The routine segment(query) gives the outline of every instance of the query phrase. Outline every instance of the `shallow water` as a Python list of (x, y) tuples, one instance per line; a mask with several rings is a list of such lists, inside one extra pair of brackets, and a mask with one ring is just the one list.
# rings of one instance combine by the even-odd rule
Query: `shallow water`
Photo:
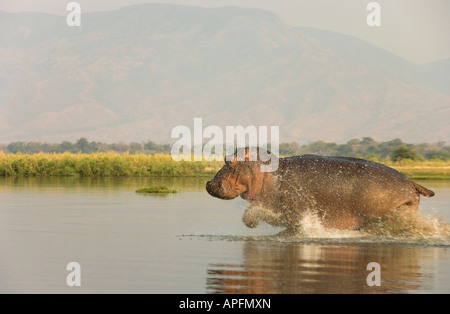
[[(450, 239), (443, 229), (450, 220), (450, 182), (420, 182), (437, 193), (435, 197), (422, 200), (419, 224), (414, 225), (411, 220), (402, 223), (415, 226), (409, 233), (392, 234), (392, 219), (372, 233), (325, 230), (312, 219), (302, 235), (279, 235), (281, 229), (262, 224), (257, 229), (249, 229), (240, 221), (248, 203), (240, 199), (225, 201), (212, 198), (204, 190), (205, 179), (134, 178), (120, 179), (38, 178), (20, 179), (0, 178), (0, 293), (22, 292), (35, 293), (304, 293), (450, 293)], [(181, 191), (177, 195), (136, 195), (135, 189), (156, 184), (165, 184)], [(67, 272), (66, 267), (69, 262), (78, 262), (81, 267), (81, 287), (69, 288), (66, 283)], [(381, 287), (368, 287), (366, 280), (370, 272), (365, 269), (371, 261), (381, 265)], [(438, 226), (431, 234), (422, 231)], [(423, 229), (420, 233), (414, 228)]]

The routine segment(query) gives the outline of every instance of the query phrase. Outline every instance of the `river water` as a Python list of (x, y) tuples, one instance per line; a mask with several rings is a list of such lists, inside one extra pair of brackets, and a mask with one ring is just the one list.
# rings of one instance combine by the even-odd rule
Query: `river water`
[[(204, 190), (205, 179), (189, 178), (0, 178), (0, 293), (450, 293), (450, 239), (448, 229), (450, 218), (450, 181), (419, 182), (437, 193), (435, 197), (422, 200), (420, 214), (412, 218), (393, 217), (374, 226), (371, 233), (325, 230), (313, 219), (307, 223), (303, 234), (286, 236), (279, 233), (283, 230), (262, 224), (255, 229), (248, 229), (240, 220), (248, 203), (240, 199), (226, 201), (212, 198)], [(133, 192), (138, 188), (151, 186), (161, 184), (180, 190), (177, 195), (141, 195)], [(67, 265), (73, 261), (80, 265), (81, 287), (68, 287), (66, 280), (68, 274)], [(380, 265), (381, 286), (371, 286), (366, 281), (372, 270), (367, 270), (367, 265), (373, 261)]]

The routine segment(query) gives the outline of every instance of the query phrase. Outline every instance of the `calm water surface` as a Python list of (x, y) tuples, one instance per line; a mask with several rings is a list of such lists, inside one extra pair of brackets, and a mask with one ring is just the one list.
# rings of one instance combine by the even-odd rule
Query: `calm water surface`
[[(368, 238), (346, 234), (320, 235), (285, 238), (277, 235), (281, 230), (263, 224), (255, 229), (247, 229), (240, 219), (248, 203), (242, 200), (225, 201), (212, 198), (203, 190), (206, 180), (193, 178), (173, 179), (129, 178), (125, 179), (35, 178), (0, 178), (0, 293), (278, 293), (450, 293), (450, 237), (439, 235), (423, 238), (400, 239), (389, 237)], [(437, 193), (432, 199), (423, 199), (421, 213), (438, 217), (450, 223), (450, 182), (420, 182)], [(178, 194), (163, 196), (134, 194), (137, 188), (150, 186), (162, 183), (179, 190)], [(69, 288), (66, 283), (68, 262), (78, 262), (81, 266), (82, 288)], [(371, 262), (379, 262), (382, 280), (380, 287), (368, 287), (366, 265)]]

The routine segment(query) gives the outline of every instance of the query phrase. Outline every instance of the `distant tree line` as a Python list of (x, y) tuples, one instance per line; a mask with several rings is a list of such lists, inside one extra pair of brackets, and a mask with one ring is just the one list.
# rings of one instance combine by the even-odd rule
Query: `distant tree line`
[(49, 153), (62, 153), (66, 152), (88, 154), (94, 153), (109, 152), (128, 153), (133, 154), (142, 153), (146, 154), (165, 153), (170, 153), (171, 147), (170, 145), (159, 145), (151, 141), (144, 143), (133, 142), (128, 144), (123, 142), (110, 144), (99, 142), (90, 142), (85, 138), (81, 138), (74, 143), (67, 141), (57, 144), (53, 144), (37, 142), (14, 142), (7, 145), (0, 146), (0, 151), (13, 154), (20, 153), (26, 154)]
[(450, 146), (446, 146), (444, 141), (432, 144), (422, 143), (424, 144), (408, 144), (397, 138), (393, 140), (384, 142), (378, 142), (369, 137), (365, 137), (361, 140), (357, 139), (353, 139), (344, 144), (329, 143), (322, 141), (318, 141), (312, 142), (306, 145), (300, 145), (294, 142), (280, 144), (280, 155), (285, 155), (320, 154), (322, 155), (337, 156), (358, 157), (378, 161), (389, 159), (395, 162), (406, 159), (415, 160), (442, 160), (446, 161), (450, 160)]
[[(303, 145), (293, 142), (280, 144), (280, 156), (287, 156), (309, 154), (316, 154), (332, 156), (337, 156), (360, 157), (376, 161), (390, 159), (395, 162), (406, 159), (417, 160), (439, 160), (450, 161), (450, 146), (446, 146), (444, 142), (439, 142), (432, 144), (412, 144), (404, 143), (400, 138), (385, 142), (378, 142), (368, 136), (361, 139), (353, 139), (344, 144), (330, 143), (322, 141), (316, 141)], [(13, 154), (20, 153), (26, 154), (49, 153), (62, 153), (66, 152), (88, 154), (102, 152), (113, 152), (135, 154), (154, 154), (159, 153), (170, 154), (171, 150), (171, 144), (157, 144), (152, 141), (141, 143), (134, 142), (128, 144), (123, 142), (110, 144), (98, 142), (90, 142), (85, 138), (81, 138), (74, 143), (67, 141), (57, 144), (53, 144), (37, 142), (16, 142), (5, 145), (0, 145), (0, 151)]]

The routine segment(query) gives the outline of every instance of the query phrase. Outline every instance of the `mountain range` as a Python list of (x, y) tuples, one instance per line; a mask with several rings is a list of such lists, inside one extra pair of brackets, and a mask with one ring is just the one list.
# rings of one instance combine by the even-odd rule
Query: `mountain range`
[(64, 17), (38, 13), (8, 13), (0, 11), (0, 144), (15, 141), (37, 141), (58, 142), (86, 137), (90, 140), (109, 142), (131, 142), (151, 140), (163, 143), (173, 142), (171, 131), (176, 125), (186, 125), (192, 129), (194, 117), (202, 117), (204, 125), (280, 126), (280, 141), (307, 142), (317, 140), (341, 142), (367, 135), (381, 141), (398, 137), (410, 143), (450, 141), (450, 59), (419, 66), (356, 38), (328, 31), (304, 27), (291, 27), (271, 12), (236, 7), (204, 8), (146, 3), (106, 12), (83, 13), (81, 27), (68, 27)]

